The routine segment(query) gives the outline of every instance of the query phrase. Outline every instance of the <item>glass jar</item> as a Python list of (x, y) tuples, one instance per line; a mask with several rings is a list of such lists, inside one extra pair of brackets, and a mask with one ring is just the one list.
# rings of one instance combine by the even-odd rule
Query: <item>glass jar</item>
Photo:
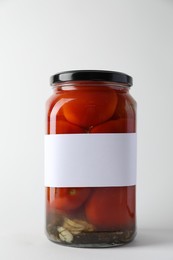
[(123, 73), (108, 71), (102, 71), (87, 70), (83, 71), (69, 71), (60, 73), (52, 76), (51, 81), (53, 88), (53, 95), (47, 100), (47, 110), (45, 144), (45, 178), (46, 200), (46, 229), (47, 235), (50, 240), (59, 244), (80, 247), (109, 247), (122, 245), (132, 241), (135, 235), (136, 216), (135, 211), (136, 173), (136, 103), (129, 93), (130, 86), (132, 85), (132, 78)]

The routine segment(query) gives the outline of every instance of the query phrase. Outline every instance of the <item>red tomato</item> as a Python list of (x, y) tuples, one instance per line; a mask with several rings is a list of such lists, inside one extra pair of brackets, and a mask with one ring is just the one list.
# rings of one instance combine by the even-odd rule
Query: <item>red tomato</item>
[(69, 93), (70, 97), (68, 101), (63, 105), (63, 112), (65, 117), (67, 121), (85, 128), (90, 128), (88, 127), (94, 126), (103, 122), (107, 120), (112, 117), (117, 105), (117, 96), (115, 92), (115, 91), (106, 87), (101, 87), (99, 88), (84, 88), (79, 91), (74, 91)]
[(135, 222), (135, 185), (130, 187), (121, 187), (97, 188), (90, 198), (86, 205), (85, 211), (88, 222), (96, 226), (100, 230), (118, 229), (122, 228), (131, 227)]
[(129, 118), (135, 119), (135, 117), (136, 111), (135, 113), (136, 107), (136, 102), (130, 95), (126, 93), (122, 94), (123, 93), (117, 93), (118, 101), (118, 103), (114, 114), (112, 118), (112, 119)]
[(70, 123), (65, 120), (60, 120), (58, 117), (57, 120), (52, 120), (54, 121), (50, 122), (50, 134), (68, 134), (81, 133), (85, 133), (86, 131), (78, 126)]
[(115, 120), (112, 120), (108, 121), (105, 123), (98, 125), (94, 127), (89, 131), (92, 133), (131, 133), (135, 132), (135, 121), (132, 119), (119, 119)]
[(55, 192), (55, 196), (51, 204), (51, 208), (55, 208), (59, 210), (66, 211), (76, 209), (80, 207), (86, 200), (88, 197), (90, 193), (90, 188), (56, 188)]
[[(62, 106), (61, 95), (59, 94), (53, 94), (48, 100), (46, 104), (47, 117), (46, 122), (46, 133), (49, 134), (50, 134), (50, 127), (51, 129), (53, 128), (52, 125), (54, 126), (57, 116), (60, 119), (64, 120), (65, 119), (63, 113)], [(52, 132), (52, 134), (55, 134), (56, 132)], [(55, 127), (54, 130), (55, 131)]]

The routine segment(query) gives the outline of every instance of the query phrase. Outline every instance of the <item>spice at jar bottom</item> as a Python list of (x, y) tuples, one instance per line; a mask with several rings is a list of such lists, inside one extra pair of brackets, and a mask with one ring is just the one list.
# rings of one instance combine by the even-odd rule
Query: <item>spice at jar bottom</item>
[(77, 247), (111, 247), (126, 244), (134, 239), (136, 232), (136, 112), (136, 102), (129, 93), (130, 88), (132, 85), (132, 78), (124, 73), (108, 71), (79, 70), (81, 71), (69, 71), (59, 73), (51, 77), (51, 84), (53, 88), (53, 94), (48, 100), (46, 106), (45, 163), (46, 218), (46, 229), (47, 235), (50, 240), (59, 244)]

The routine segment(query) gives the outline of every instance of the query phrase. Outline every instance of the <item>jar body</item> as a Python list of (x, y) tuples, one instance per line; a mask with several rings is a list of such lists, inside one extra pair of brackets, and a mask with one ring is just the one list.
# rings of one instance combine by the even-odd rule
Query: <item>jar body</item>
[[(135, 204), (136, 196), (136, 188), (135, 183), (128, 185), (99, 185), (65, 186), (46, 186), (46, 230), (48, 238), (52, 241), (61, 244), (80, 247), (105, 247), (118, 246), (130, 242), (135, 237), (136, 221), (136, 208)], [(129, 89), (116, 83), (85, 81), (76, 81), (63, 84), (57, 84), (54, 89), (54, 93), (47, 102), (46, 135), (58, 135), (85, 136), (90, 135), (95, 136), (108, 135), (112, 136), (122, 134), (132, 134), (136, 133), (136, 103), (129, 93)], [(73, 172), (69, 172), (69, 178), (73, 178)], [(81, 174), (79, 178), (82, 178), (82, 171)], [(68, 149), (67, 146), (62, 149)], [(93, 173), (94, 176), (94, 169), (92, 169)]]

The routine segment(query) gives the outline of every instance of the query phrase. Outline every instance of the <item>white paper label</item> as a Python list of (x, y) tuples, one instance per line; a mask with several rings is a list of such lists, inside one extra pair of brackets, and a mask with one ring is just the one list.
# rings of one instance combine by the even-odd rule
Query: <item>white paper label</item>
[(136, 184), (136, 133), (130, 133), (118, 134), (69, 134), (47, 135), (45, 137), (45, 187), (86, 187), (121, 186), (128, 186)]

